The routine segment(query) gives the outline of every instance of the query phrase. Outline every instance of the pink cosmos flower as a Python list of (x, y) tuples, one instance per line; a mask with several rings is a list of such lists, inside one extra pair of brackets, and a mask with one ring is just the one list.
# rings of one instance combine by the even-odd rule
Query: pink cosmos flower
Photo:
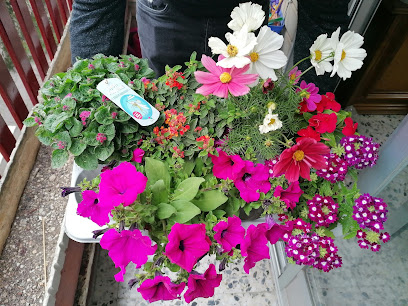
[(161, 300), (168, 300), (181, 299), (180, 295), (185, 287), (185, 283), (178, 284), (172, 283), (170, 278), (167, 276), (162, 276), (158, 275), (153, 279), (146, 279), (140, 286), (137, 291), (141, 293), (142, 297), (150, 303)]
[(330, 153), (330, 148), (324, 144), (310, 138), (304, 138), (295, 145), (290, 148), (286, 149), (281, 153), (279, 161), (274, 167), (274, 176), (277, 177), (284, 173), (286, 178), (290, 182), (298, 181), (299, 177), (300, 176), (310, 181), (310, 168), (322, 169), (327, 167), (324, 155)]
[(210, 264), (209, 268), (206, 270), (204, 274), (196, 274), (190, 273), (188, 280), (188, 288), (184, 295), (185, 301), (188, 303), (199, 297), (208, 298), (214, 296), (214, 289), (219, 286), (222, 280), (222, 275), (216, 273), (216, 270), (214, 264)]
[(212, 161), (214, 165), (213, 168), (213, 173), (215, 177), (226, 180), (227, 179), (234, 180), (239, 172), (245, 167), (245, 163), (239, 155), (233, 155), (229, 156), (223, 151), (219, 148), (216, 148), (220, 156), (210, 155)]
[(168, 236), (169, 242), (166, 246), (164, 254), (169, 258), (171, 262), (176, 264), (189, 272), (191, 272), (198, 259), (204, 255), (209, 251), (211, 243), (210, 239), (206, 234), (205, 224), (191, 224), (191, 225), (176, 223), (173, 226)]
[(122, 204), (126, 206), (133, 204), (139, 194), (140, 194), (145, 190), (147, 179), (141, 172), (138, 172), (135, 166), (128, 162), (122, 162), (119, 166), (111, 170), (107, 170), (101, 174), (101, 181), (99, 186), (100, 190), (99, 195), (100, 199), (107, 203), (109, 202), (116, 206)]
[(223, 252), (227, 252), (231, 251), (231, 249), (239, 244), (241, 244), (245, 235), (245, 229), (241, 225), (241, 219), (238, 216), (228, 217), (228, 221), (221, 221), (216, 224), (213, 229), (216, 233), (213, 238), (219, 243), (220, 243), (223, 249)]
[(296, 181), (290, 184), (289, 184), (288, 188), (284, 190), (281, 186), (277, 186), (274, 192), (273, 196), (275, 197), (279, 197), (281, 201), (285, 202), (288, 208), (294, 209), (299, 201), (300, 196), (304, 193), (300, 188), (298, 183), (300, 182)]
[(260, 196), (259, 192), (267, 193), (270, 190), (271, 186), (269, 182), (269, 170), (266, 166), (262, 164), (257, 164), (255, 167), (252, 161), (245, 161), (245, 167), (238, 173), (234, 182), (235, 186), (240, 191), (240, 195), (242, 199), (248, 203), (258, 200)]
[(145, 151), (142, 149), (138, 148), (133, 151), (133, 156), (131, 160), (137, 162), (137, 163), (141, 163), (142, 161), (143, 155), (144, 157)]
[(109, 215), (112, 209), (113, 209), (113, 205), (105, 205), (99, 201), (97, 193), (92, 190), (84, 190), (82, 193), (83, 200), (78, 204), (77, 213), (79, 215), (86, 218), (90, 218), (94, 222), (100, 226), (102, 226), (109, 222)]
[(321, 95), (318, 94), (319, 88), (314, 85), (316, 84), (311, 83), (307, 84), (304, 80), (300, 83), (300, 90), (299, 88), (295, 91), (297, 92), (301, 92), (300, 94), (303, 99), (306, 103), (309, 111), (313, 111), (316, 110), (317, 106), (316, 104), (320, 102), (322, 98), (321, 99)]
[(137, 268), (139, 268), (146, 263), (148, 259), (148, 255), (154, 255), (158, 245), (151, 246), (151, 239), (147, 236), (143, 236), (139, 229), (132, 230), (123, 230), (117, 233), (116, 229), (109, 229), (102, 237), (100, 244), (103, 249), (109, 250), (109, 255), (115, 264), (115, 267), (119, 267), (121, 270), (115, 277), (116, 281), (123, 282), (123, 276), (126, 272), (126, 266), (131, 262), (135, 263)]
[(242, 68), (224, 68), (216, 65), (216, 62), (208, 56), (202, 54), (202, 59), (201, 61), (204, 66), (209, 72), (197, 71), (194, 74), (197, 81), (203, 85), (195, 91), (205, 96), (212, 94), (222, 98), (227, 98), (229, 92), (234, 96), (241, 96), (247, 94), (250, 90), (247, 85), (255, 82), (258, 78), (258, 74), (244, 74), (249, 68), (249, 64)]
[(244, 270), (248, 275), (250, 269), (255, 266), (256, 262), (257, 262), (263, 259), (269, 259), (269, 249), (267, 245), (267, 239), (265, 235), (268, 227), (266, 223), (257, 224), (256, 228), (252, 223), (247, 230), (246, 236), (241, 246), (241, 253), (243, 257), (245, 257)]
[(299, 80), (300, 76), (302, 73), (303, 72), (299, 70), (297, 66), (295, 67), (289, 72), (288, 76), (290, 81), (294, 83), (292, 84), (297, 84)]

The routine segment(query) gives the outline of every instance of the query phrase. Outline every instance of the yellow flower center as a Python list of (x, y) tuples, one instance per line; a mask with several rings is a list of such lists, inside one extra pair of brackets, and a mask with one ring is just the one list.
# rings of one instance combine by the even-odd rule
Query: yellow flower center
[(302, 150), (298, 150), (293, 154), (293, 158), (297, 161), (300, 161), (304, 159), (304, 152)]
[(250, 55), (251, 62), (256, 62), (259, 58), (259, 54), (256, 52), (251, 52)]
[(227, 52), (231, 58), (232, 57), (233, 57), (237, 55), (238, 53), (238, 48), (236, 46), (232, 45), (228, 45), (227, 48)]
[(269, 121), (268, 125), (273, 125), (276, 121), (276, 120), (272, 118), (271, 120), (270, 118), (270, 123)]
[(304, 91), (300, 93), (300, 96), (306, 98), (306, 100), (308, 100), (310, 96), (310, 93), (306, 91)]
[(315, 60), (317, 61), (321, 60), (322, 56), (322, 52), (320, 50), (316, 50), (315, 53)]
[(227, 72), (223, 72), (220, 76), (219, 78), (222, 83), (228, 83), (230, 82), (232, 78), (230, 74)]
[(344, 58), (346, 57), (346, 52), (343, 50), (342, 49), (341, 61), (345, 59)]

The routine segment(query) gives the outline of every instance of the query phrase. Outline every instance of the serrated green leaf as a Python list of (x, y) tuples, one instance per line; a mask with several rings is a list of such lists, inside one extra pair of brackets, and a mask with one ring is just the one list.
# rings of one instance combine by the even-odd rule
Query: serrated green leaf
[(95, 120), (100, 124), (107, 125), (112, 123), (113, 121), (113, 119), (107, 107), (103, 106), (98, 109), (98, 110), (95, 114)]
[(115, 135), (115, 127), (113, 123), (105, 125), (103, 125), (99, 126), (98, 131), (100, 133), (102, 133), (108, 136), (109, 135)]
[(104, 161), (110, 157), (114, 151), (114, 146), (113, 142), (111, 142), (108, 144), (104, 143), (104, 145), (96, 147), (95, 149), (95, 153), (98, 159), (102, 161)]
[(61, 127), (66, 119), (68, 119), (69, 115), (68, 114), (63, 112), (64, 113), (56, 114), (52, 114), (47, 117), (44, 122), (44, 127), (53, 133)]
[(89, 147), (85, 149), (83, 153), (78, 156), (75, 157), (75, 161), (78, 166), (86, 170), (93, 170), (97, 168), (98, 166), (98, 159), (91, 148), (90, 149)]
[(67, 161), (69, 157), (68, 151), (67, 150), (57, 149), (52, 152), (51, 164), (52, 168), (59, 168), (63, 166)]
[(214, 210), (224, 203), (229, 199), (224, 194), (224, 193), (218, 190), (209, 190), (211, 191), (206, 191), (202, 193), (201, 193), (200, 197), (196, 199), (192, 199), (191, 202), (197, 206), (201, 210), (207, 212)]
[(29, 117), (27, 118), (23, 121), (23, 122), (25, 126), (30, 127), (37, 125), (38, 125), (38, 124), (33, 117)]
[(71, 146), (69, 150), (74, 156), (77, 156), (81, 154), (86, 148), (87, 147), (85, 143), (83, 143), (81, 139), (73, 139), (72, 142)]
[(72, 123), (72, 127), (70, 128), (69, 132), (71, 136), (72, 137), (76, 137), (80, 135), (82, 131), (83, 127), (83, 124), (78, 120), (74, 118), (71, 118), (70, 121)]
[(180, 183), (177, 187), (174, 193), (174, 200), (180, 200), (191, 201), (197, 194), (201, 183), (205, 181), (205, 179), (201, 177), (190, 177)]

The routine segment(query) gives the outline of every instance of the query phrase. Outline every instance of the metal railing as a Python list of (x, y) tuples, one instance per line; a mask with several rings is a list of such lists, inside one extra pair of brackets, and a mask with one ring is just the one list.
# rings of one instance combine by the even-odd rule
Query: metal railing
[(3, 165), (0, 169), (0, 179), (5, 163), (10, 162), (10, 157), (16, 145), (16, 141), (23, 126), (23, 121), (27, 116), (34, 105), (38, 103), (37, 98), (38, 90), (43, 82), (61, 39), (64, 29), (71, 12), (73, 0), (9, 0), (0, 2), (0, 54), (0, 156)]

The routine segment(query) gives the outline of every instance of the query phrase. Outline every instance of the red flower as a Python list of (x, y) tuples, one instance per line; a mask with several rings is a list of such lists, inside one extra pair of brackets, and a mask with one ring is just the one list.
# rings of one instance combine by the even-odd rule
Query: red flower
[(312, 127), (308, 126), (307, 128), (299, 130), (297, 133), (299, 136), (303, 136), (301, 137), (299, 137), (295, 140), (298, 142), (303, 139), (306, 138), (311, 138), (317, 140), (315, 141), (320, 141), (320, 133), (316, 132)]
[(325, 132), (332, 133), (336, 129), (337, 119), (337, 115), (334, 113), (329, 114), (325, 114), (321, 113), (321, 114), (314, 115), (313, 117), (309, 119), (309, 122), (310, 126), (315, 127), (316, 131), (320, 133), (327, 133)]
[(310, 138), (305, 138), (290, 148), (283, 151), (278, 162), (274, 167), (274, 177), (277, 177), (284, 173), (286, 178), (290, 182), (298, 181), (299, 177), (300, 176), (306, 179), (310, 180), (310, 168), (321, 169), (327, 167), (326, 160), (323, 155), (330, 153), (330, 148), (324, 144)]
[(329, 92), (327, 92), (326, 95), (321, 95), (322, 99), (320, 103), (317, 106), (317, 112), (322, 112), (327, 109), (332, 110), (336, 112), (339, 112), (341, 108), (341, 105), (337, 102), (335, 100), (335, 96), (333, 93)]
[(349, 117), (348, 117), (343, 121), (345, 122), (345, 126), (342, 130), (342, 133), (346, 136), (350, 136), (354, 135), (357, 129), (358, 125), (358, 123), (354, 123), (353, 125), (353, 120)]

